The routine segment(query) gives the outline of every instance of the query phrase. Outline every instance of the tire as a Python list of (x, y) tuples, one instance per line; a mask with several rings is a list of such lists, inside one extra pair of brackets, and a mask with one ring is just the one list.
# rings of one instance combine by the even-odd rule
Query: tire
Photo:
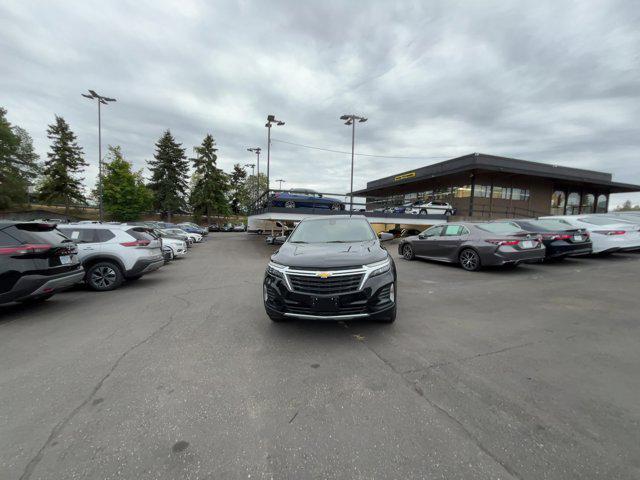
[(52, 297), (55, 293), (49, 293), (47, 294), (41, 295), (36, 297), (23, 299), (18, 301), (19, 303), (27, 305), (30, 304), (38, 304), (43, 302), (47, 300)]
[(285, 201), (284, 206), (286, 208), (296, 208), (296, 206), (295, 201), (290, 200), (286, 200), (288, 201)]
[(419, 215), (427, 215), (428, 213), (426, 209), (422, 209), (419, 211)]
[(175, 258), (175, 253), (172, 247), (169, 247), (170, 251), (170, 256), (169, 261), (173, 261)]
[(342, 209), (341, 208), (340, 204), (336, 203), (332, 203), (330, 206), (330, 209), (334, 211), (338, 211)]
[(105, 261), (103, 262), (99, 262), (93, 265), (86, 271), (85, 282), (92, 290), (99, 291), (109, 291), (120, 287), (123, 281), (123, 275), (119, 266), (113, 262)]
[(404, 259), (410, 261), (415, 259), (415, 254), (411, 245), (411, 244), (407, 243), (403, 245), (402, 250), (402, 255)]
[(461, 267), (467, 271), (478, 271), (481, 267), (481, 263), (479, 255), (475, 250), (468, 248), (461, 251), (459, 255), (459, 262)]
[(281, 315), (277, 315), (267, 312), (268, 317), (269, 315), (270, 320), (277, 323), (281, 323), (286, 321), (288, 319), (287, 318)]

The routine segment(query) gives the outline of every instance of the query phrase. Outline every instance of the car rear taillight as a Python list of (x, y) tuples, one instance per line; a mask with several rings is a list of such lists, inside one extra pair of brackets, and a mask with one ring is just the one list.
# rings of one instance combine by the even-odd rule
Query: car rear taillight
[(488, 239), (490, 240), (485, 240), (486, 242), (500, 246), (512, 246), (517, 245), (519, 244), (519, 240), (508, 240), (492, 239)]
[(51, 249), (53, 247), (48, 244), (25, 244), (20, 246), (10, 247), (0, 247), (0, 255), (21, 255), (43, 253)]
[(572, 238), (572, 235), (566, 234), (542, 234), (542, 239), (547, 240), (568, 240)]
[(599, 231), (594, 231), (594, 233), (602, 234), (605, 235), (610, 236), (619, 235), (623, 235), (627, 233), (626, 231), (622, 230), (601, 230)]
[(127, 247), (129, 247), (148, 246), (150, 244), (150, 240), (135, 240), (137, 241), (125, 242), (120, 243), (120, 245)]

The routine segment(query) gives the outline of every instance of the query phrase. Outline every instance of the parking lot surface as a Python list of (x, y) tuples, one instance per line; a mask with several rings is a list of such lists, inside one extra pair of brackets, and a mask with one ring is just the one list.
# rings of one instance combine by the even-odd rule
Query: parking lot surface
[(244, 234), (211, 234), (204, 244), (195, 246), (187, 257), (118, 290), (100, 293), (77, 289), (57, 295), (43, 305), (0, 307), (0, 479), (109, 479), (292, 478), (595, 479), (640, 478), (640, 253), (568, 260), (562, 263), (468, 273), (455, 266), (399, 259), (393, 242), (389, 247), (399, 268), (397, 323), (293, 321), (275, 325), (266, 317), (261, 300), (262, 275), (272, 248), (259, 238)]

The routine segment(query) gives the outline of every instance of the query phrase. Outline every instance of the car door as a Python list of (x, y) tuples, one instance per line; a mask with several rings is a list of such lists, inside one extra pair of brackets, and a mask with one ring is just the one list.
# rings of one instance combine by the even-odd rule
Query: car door
[(443, 229), (439, 242), (439, 256), (454, 262), (457, 258), (457, 253), (460, 246), (468, 237), (469, 231), (464, 226), (458, 225), (446, 225)]
[(414, 241), (414, 254), (420, 256), (437, 257), (438, 245), (443, 226), (434, 226), (426, 230), (419, 235), (417, 240)]

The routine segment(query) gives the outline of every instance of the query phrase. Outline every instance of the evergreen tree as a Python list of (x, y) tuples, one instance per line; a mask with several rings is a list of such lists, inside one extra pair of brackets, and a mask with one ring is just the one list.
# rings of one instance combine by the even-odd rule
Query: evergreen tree
[(39, 193), (42, 200), (46, 202), (63, 202), (65, 206), (65, 216), (68, 216), (70, 206), (72, 201), (81, 203), (85, 201), (82, 184), (83, 178), (79, 178), (78, 174), (88, 165), (84, 160), (82, 148), (77, 143), (77, 138), (63, 118), (56, 115), (54, 124), (48, 126), (47, 137), (52, 140), (51, 151), (47, 153), (48, 158), (45, 162), (42, 182)]
[(0, 208), (7, 208), (17, 204), (23, 203), (28, 200), (28, 187), (37, 174), (38, 167), (37, 163), (38, 157), (34, 152), (33, 145), (31, 138), (25, 130), (17, 126), (12, 126), (6, 118), (6, 110), (0, 107)]
[(137, 220), (142, 212), (151, 208), (152, 204), (152, 193), (144, 184), (141, 172), (133, 172), (131, 164), (124, 159), (120, 146), (109, 146), (105, 167), (105, 173), (103, 177), (103, 204), (105, 210), (114, 221), (128, 221)]
[(217, 150), (215, 141), (211, 134), (207, 134), (200, 146), (194, 147), (195, 157), (191, 159), (195, 170), (190, 198), (190, 203), (194, 211), (194, 218), (200, 218), (204, 213), (207, 218), (207, 225), (210, 224), (210, 217), (212, 213), (224, 214), (228, 214), (228, 205), (226, 199), (226, 193), (229, 187), (227, 177), (222, 170), (218, 169), (216, 164), (217, 160)]
[(246, 203), (246, 192), (245, 183), (247, 174), (240, 164), (235, 164), (232, 172), (230, 176), (230, 198), (231, 208), (234, 214), (239, 214), (242, 205)]
[(185, 149), (181, 148), (181, 144), (177, 143), (169, 130), (166, 130), (156, 144), (156, 152), (153, 159), (148, 162), (152, 175), (149, 187), (154, 193), (154, 200), (156, 208), (167, 215), (167, 219), (170, 223), (172, 213), (186, 208), (185, 198), (187, 194), (188, 162), (185, 155)]

